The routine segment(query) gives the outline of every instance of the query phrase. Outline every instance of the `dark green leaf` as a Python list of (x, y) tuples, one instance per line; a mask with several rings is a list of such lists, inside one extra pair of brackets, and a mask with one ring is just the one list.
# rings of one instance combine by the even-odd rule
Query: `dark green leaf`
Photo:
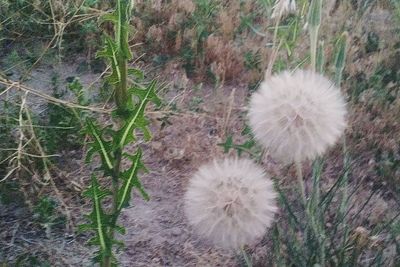
[(86, 162), (90, 161), (94, 153), (98, 153), (101, 157), (103, 170), (107, 173), (113, 168), (113, 164), (114, 160), (112, 156), (112, 145), (110, 141), (105, 141), (102, 136), (103, 134), (103, 130), (98, 129), (96, 125), (89, 119), (87, 119), (87, 131), (89, 135), (93, 138), (93, 142), (89, 143), (89, 147), (86, 158)]

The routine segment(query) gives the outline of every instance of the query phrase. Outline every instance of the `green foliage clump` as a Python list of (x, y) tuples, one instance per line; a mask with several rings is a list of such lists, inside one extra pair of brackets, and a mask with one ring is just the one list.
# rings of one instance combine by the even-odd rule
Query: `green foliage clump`
[[(96, 24), (97, 14), (87, 14), (89, 10), (93, 12), (99, 7), (107, 4), (107, 2), (95, 0), (85, 1), (64, 1), (66, 0), (52, 1), (22, 0), (0, 0), (0, 46), (5, 52), (9, 52), (10, 48), (22, 42), (24, 45), (19, 47), (19, 52), (26, 56), (32, 63), (47, 53), (46, 49), (53, 47), (58, 47), (59, 56), (63, 56), (63, 54), (81, 52), (86, 48), (93, 49), (97, 49), (100, 33)], [(37, 36), (41, 36), (40, 40)]]
[[(82, 136), (83, 122), (88, 115), (85, 111), (67, 107), (52, 103), (48, 103), (47, 109), (46, 122), (49, 127), (41, 131), (41, 136), (45, 144), (48, 153), (54, 153), (60, 151), (60, 148), (66, 149), (76, 149), (82, 145)], [(90, 100), (85, 94), (85, 90), (78, 78), (74, 78), (72, 82), (68, 84), (68, 88), (75, 96), (79, 105), (86, 106), (90, 104)], [(55, 86), (53, 90), (53, 96), (58, 99), (62, 98), (66, 92), (65, 91), (61, 91)], [(62, 147), (59, 146), (63, 143)]]

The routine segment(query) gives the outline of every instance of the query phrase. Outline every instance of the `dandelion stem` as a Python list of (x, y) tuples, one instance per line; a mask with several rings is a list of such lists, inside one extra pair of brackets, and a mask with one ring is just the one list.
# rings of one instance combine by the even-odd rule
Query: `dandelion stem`
[(304, 206), (306, 207), (307, 203), (306, 195), (305, 191), (305, 187), (303, 179), (302, 168), (300, 160), (295, 162), (296, 168), (297, 178), (300, 188), (301, 194), (303, 201)]
[(251, 260), (248, 256), (243, 246), (242, 245), (241, 250), (246, 266), (248, 267), (252, 267), (253, 266)]
[(319, 27), (314, 27), (310, 29), (310, 41), (311, 59), (311, 67), (314, 72), (316, 69), (317, 48), (318, 39), (318, 35)]
[(278, 33), (280, 23), (282, 14), (279, 14), (278, 18), (275, 24), (274, 31), (272, 46), (272, 55), (270, 60), (269, 61), (267, 69), (265, 76), (265, 78), (269, 78), (271, 76), (274, 63), (275, 63), (279, 51), (281, 44), (277, 45)]
[(322, 0), (312, 0), (310, 4), (310, 6), (308, 18), (308, 24), (310, 36), (311, 60), (311, 67), (314, 72), (316, 69), (317, 46), (318, 40), (318, 34), (321, 21)]

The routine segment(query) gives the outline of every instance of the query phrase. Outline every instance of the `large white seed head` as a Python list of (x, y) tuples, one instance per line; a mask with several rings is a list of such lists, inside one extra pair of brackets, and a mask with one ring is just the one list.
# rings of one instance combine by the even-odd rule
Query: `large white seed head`
[(214, 161), (199, 168), (190, 181), (185, 197), (185, 212), (190, 223), (197, 231), (202, 236), (209, 239), (215, 244), (227, 249), (238, 249), (244, 245), (253, 242), (264, 235), (267, 229), (271, 224), (277, 209), (272, 181), (262, 169), (250, 160), (244, 159), (225, 159), (218, 161)]
[(286, 163), (308, 159), (312, 160), (317, 156), (322, 154), (337, 141), (342, 134), (346, 126), (346, 108), (345, 101), (339, 89), (330, 81), (321, 75), (312, 71), (298, 70), (292, 73), (286, 71), (263, 81), (259, 89), (251, 98), (249, 108), (249, 123), (256, 139), (268, 149), (272, 156)]

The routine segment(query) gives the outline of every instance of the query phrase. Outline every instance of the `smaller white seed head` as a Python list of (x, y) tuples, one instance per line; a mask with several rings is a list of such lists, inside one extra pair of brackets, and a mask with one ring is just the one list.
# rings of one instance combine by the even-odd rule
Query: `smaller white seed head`
[(272, 223), (274, 215), (277, 210), (275, 202), (275, 195), (272, 182), (265, 172), (261, 168), (251, 161), (246, 159), (225, 159), (220, 161), (214, 161), (199, 168), (190, 181), (188, 189), (185, 196), (185, 211), (191, 226), (192, 224), (199, 234), (209, 239), (214, 243), (224, 248), (233, 249), (238, 249), (244, 245), (253, 242), (264, 235), (267, 229)]

